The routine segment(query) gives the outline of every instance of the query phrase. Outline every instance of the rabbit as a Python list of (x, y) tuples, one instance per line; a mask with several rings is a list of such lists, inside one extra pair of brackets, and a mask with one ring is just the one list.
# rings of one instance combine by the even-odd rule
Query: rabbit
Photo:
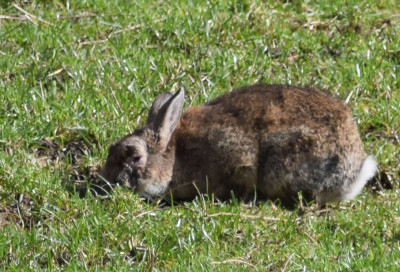
[(338, 202), (352, 199), (358, 195), (368, 180), (372, 178), (377, 170), (377, 164), (373, 156), (367, 156), (355, 124), (352, 119), (350, 107), (325, 93), (310, 87), (304, 88), (282, 85), (254, 85), (240, 88), (217, 98), (203, 105), (192, 107), (182, 114), (185, 93), (182, 89), (173, 94), (169, 92), (161, 93), (152, 104), (146, 124), (111, 144), (104, 168), (101, 173), (102, 177), (112, 184), (118, 184), (131, 188), (141, 196), (147, 199), (153, 199), (162, 196), (170, 196), (175, 200), (184, 201), (191, 200), (200, 194), (207, 194), (221, 200), (229, 200), (232, 196), (245, 200), (278, 200), (288, 204), (297, 200), (301, 191), (304, 199), (311, 200), (322, 205), (331, 202)]

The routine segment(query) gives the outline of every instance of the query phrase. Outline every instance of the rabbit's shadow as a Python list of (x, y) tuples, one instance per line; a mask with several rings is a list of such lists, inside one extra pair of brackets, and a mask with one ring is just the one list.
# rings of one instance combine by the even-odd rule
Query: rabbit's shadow
[[(266, 202), (270, 201), (272, 205), (293, 211), (297, 211), (299, 215), (305, 214), (312, 210), (316, 210), (319, 215), (323, 214), (330, 209), (325, 205), (317, 205), (313, 200), (313, 196), (300, 193), (297, 198), (275, 199), (269, 199), (262, 196), (260, 192), (256, 190), (253, 195), (245, 199), (237, 198), (233, 195), (228, 199), (216, 199), (213, 195), (205, 194), (199, 194), (195, 199), (187, 200), (175, 200), (171, 194), (160, 197), (154, 199), (142, 198), (143, 202), (153, 203), (160, 208), (183, 205), (186, 203), (198, 200), (205, 201), (215, 204), (221, 203), (230, 204), (242, 203), (257, 206), (261, 205)], [(66, 183), (66, 187), (70, 192), (77, 193), (82, 199), (89, 196), (104, 198), (113, 194), (116, 187), (120, 187), (120, 185), (110, 183), (103, 178), (100, 174), (100, 166), (88, 166), (78, 165), (72, 172)], [(384, 171), (380, 171), (367, 185), (366, 188), (370, 193), (375, 194), (380, 191), (393, 189), (393, 185), (387, 175)], [(127, 191), (132, 189), (125, 188)]]
[[(285, 209), (294, 211), (298, 210), (301, 214), (301, 210), (314, 204), (312, 197), (300, 194), (298, 198), (276, 199), (268, 199), (264, 197), (256, 190), (253, 195), (245, 199), (236, 197), (232, 194), (230, 198), (226, 199), (219, 199), (209, 194), (198, 194), (195, 199), (179, 200), (174, 199), (173, 194), (165, 194), (164, 196), (152, 199), (146, 198), (141, 198), (143, 202), (153, 203), (159, 207), (159, 208), (183, 205), (189, 202), (198, 201), (207, 202), (215, 204), (219, 204), (223, 203), (228, 204), (236, 204), (240, 203), (247, 204), (251, 204), (254, 206), (258, 206), (268, 201), (271, 201), (272, 205), (279, 206)], [(99, 173), (99, 167), (87, 166), (83, 166), (73, 171), (65, 184), (68, 191), (72, 193), (77, 193), (82, 198), (89, 197), (96, 197), (105, 198), (112, 195), (115, 189), (122, 186), (108, 182)], [(133, 190), (126, 188), (122, 188), (126, 190)], [(320, 208), (325, 208), (321, 206)]]

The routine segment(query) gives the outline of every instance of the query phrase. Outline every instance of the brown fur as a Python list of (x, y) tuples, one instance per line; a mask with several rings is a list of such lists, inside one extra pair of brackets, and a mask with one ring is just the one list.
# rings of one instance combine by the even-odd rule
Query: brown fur
[[(259, 199), (280, 199), (285, 202), (291, 202), (301, 191), (305, 195), (322, 203), (341, 200), (343, 195), (350, 187), (357, 177), (366, 156), (359, 135), (352, 119), (350, 109), (341, 102), (316, 89), (277, 85), (257, 85), (239, 89), (200, 106), (189, 108), (180, 118), (174, 113), (175, 118), (165, 118), (157, 123), (152, 120), (167, 108), (178, 109), (175, 105), (180, 98), (172, 98), (166, 102), (171, 95), (166, 95), (152, 107), (151, 122), (113, 144), (110, 149), (103, 176), (111, 182), (120, 182), (135, 188), (138, 193), (150, 198), (164, 193), (171, 194), (175, 200), (191, 200), (200, 193), (214, 194), (219, 199), (229, 199), (233, 193), (236, 197), (246, 199), (253, 198), (256, 192)], [(133, 146), (134, 152), (144, 153), (147, 149), (145, 166), (136, 165), (122, 155), (127, 146)], [(164, 133), (162, 122), (173, 122), (173, 134)]]

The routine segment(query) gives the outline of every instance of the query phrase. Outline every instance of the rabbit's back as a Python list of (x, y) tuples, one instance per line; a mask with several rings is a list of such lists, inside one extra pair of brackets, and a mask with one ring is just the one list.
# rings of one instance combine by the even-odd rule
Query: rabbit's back
[(275, 85), (255, 85), (257, 86), (245, 87), (226, 94), (201, 106), (190, 108), (182, 116), (181, 123), (188, 128), (196, 123), (208, 128), (235, 127), (240, 129), (249, 133), (267, 133), (298, 126), (304, 124), (310, 127), (320, 128), (321, 127), (336, 127), (351, 116), (350, 109), (341, 102), (320, 91), (313, 89), (299, 88), (291, 86)]
[(260, 198), (279, 198), (285, 201), (294, 198), (301, 190), (306, 196), (323, 198), (320, 202), (340, 200), (342, 192), (349, 188), (356, 177), (366, 156), (363, 150), (362, 144), (348, 107), (341, 102), (322, 92), (312, 89), (275, 85), (257, 85), (242, 88), (222, 96), (201, 106), (189, 108), (182, 116), (180, 123), (173, 135), (176, 152), (176, 159), (173, 178), (170, 186), (176, 198), (191, 198), (199, 193), (213, 192), (219, 198), (229, 198), (232, 191), (238, 197), (250, 197), (255, 187)]

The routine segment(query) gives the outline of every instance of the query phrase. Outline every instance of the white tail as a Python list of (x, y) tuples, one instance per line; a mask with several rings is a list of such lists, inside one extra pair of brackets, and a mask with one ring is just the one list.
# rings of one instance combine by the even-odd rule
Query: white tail
[(377, 164), (375, 160), (374, 156), (370, 155), (364, 161), (358, 176), (354, 183), (350, 186), (348, 190), (342, 197), (343, 200), (349, 200), (355, 198), (361, 191), (365, 185), (375, 174), (377, 170)]

